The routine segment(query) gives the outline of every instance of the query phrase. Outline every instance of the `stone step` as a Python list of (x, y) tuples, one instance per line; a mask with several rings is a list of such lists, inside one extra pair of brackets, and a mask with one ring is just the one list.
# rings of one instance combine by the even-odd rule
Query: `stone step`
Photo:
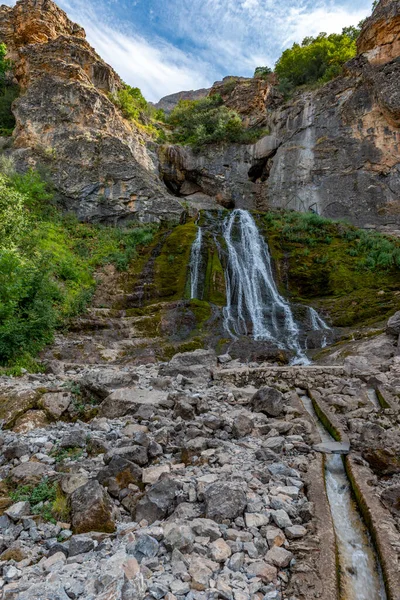
[(313, 446), (313, 449), (318, 452), (326, 454), (340, 454), (345, 455), (350, 452), (350, 442), (344, 442), (326, 441)]

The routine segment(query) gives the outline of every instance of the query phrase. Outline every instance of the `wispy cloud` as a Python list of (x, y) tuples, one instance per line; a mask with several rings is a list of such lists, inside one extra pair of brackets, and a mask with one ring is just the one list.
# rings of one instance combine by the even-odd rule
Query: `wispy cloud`
[[(207, 87), (215, 80), (229, 74), (250, 75), (256, 66), (268, 64), (271, 68), (284, 48), (310, 35), (315, 35), (322, 31), (329, 33), (341, 31), (342, 27), (356, 24), (370, 12), (371, 0), (133, 0), (59, 0), (59, 5), (68, 12), (71, 19), (78, 22), (85, 27), (89, 41), (106, 61), (111, 64), (127, 83), (140, 87), (148, 99), (155, 100), (162, 96), (179, 90)], [(6, 0), (6, 4), (15, 4), (12, 0)]]

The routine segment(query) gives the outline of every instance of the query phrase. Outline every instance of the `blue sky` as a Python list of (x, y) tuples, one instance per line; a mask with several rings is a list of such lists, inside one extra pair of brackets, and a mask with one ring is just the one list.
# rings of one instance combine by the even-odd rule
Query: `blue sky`
[[(343, 26), (356, 24), (371, 12), (372, 0), (59, 0), (58, 4), (68, 13), (69, 17), (84, 27), (89, 41), (106, 61), (111, 64), (124, 80), (131, 85), (140, 87), (147, 99), (154, 101), (165, 95), (178, 91), (208, 87), (215, 81), (227, 75), (251, 76), (255, 67), (261, 65), (273, 66), (282, 51), (294, 42), (319, 32), (340, 32)], [(13, 0), (6, 0), (6, 4), (15, 4)]]

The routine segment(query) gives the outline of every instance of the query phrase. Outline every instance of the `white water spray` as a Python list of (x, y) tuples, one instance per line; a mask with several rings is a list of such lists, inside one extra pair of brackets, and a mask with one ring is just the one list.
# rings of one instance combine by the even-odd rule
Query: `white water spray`
[(270, 341), (283, 349), (291, 349), (295, 354), (294, 363), (301, 364), (310, 363), (299, 343), (299, 328), (294, 318), (289, 304), (278, 292), (272, 273), (271, 259), (267, 245), (258, 230), (255, 221), (248, 211), (236, 209), (224, 220), (223, 233), (227, 249), (227, 268), (225, 274), (227, 298), (227, 305), (224, 309), (225, 329), (234, 337), (251, 334), (254, 339)]
[[(313, 331), (327, 331), (325, 332), (331, 331), (329, 327), (325, 322), (315, 310), (315, 309), (309, 306), (309, 311), (311, 326)], [(321, 347), (324, 348), (328, 345), (328, 340), (329, 338), (327, 334), (322, 337), (322, 342)]]
[(198, 227), (197, 235), (191, 249), (190, 266), (191, 288), (191, 299), (201, 299), (201, 293), (199, 296), (199, 276), (201, 264), (201, 257), (202, 235), (202, 228)]

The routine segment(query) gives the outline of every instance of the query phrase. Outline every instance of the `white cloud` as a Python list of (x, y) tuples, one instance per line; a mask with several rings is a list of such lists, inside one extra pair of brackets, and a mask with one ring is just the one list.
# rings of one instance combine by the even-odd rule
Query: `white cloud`
[[(88, 39), (105, 61), (111, 64), (127, 83), (140, 87), (148, 99), (155, 100), (161, 96), (181, 90), (210, 86), (215, 80), (227, 75), (250, 75), (256, 66), (267, 65), (272, 67), (284, 48), (296, 41), (301, 42), (304, 37), (324, 31), (328, 33), (339, 32), (344, 26), (356, 24), (370, 12), (371, 0), (150, 0), (131, 0), (130, 4), (117, 0), (58, 0), (59, 4), (68, 14), (70, 18), (85, 27)], [(150, 8), (145, 29), (136, 28), (135, 10)], [(121, 7), (126, 7), (126, 16), (122, 13)], [(6, 0), (7, 4), (14, 4), (13, 0)]]
[(86, 24), (85, 28), (89, 42), (93, 45), (104, 60), (111, 64), (121, 77), (129, 84), (140, 87), (146, 98), (153, 101), (158, 100), (161, 94), (166, 95), (182, 89), (190, 90), (205, 87), (211, 82), (204, 76), (207, 66), (185, 55), (171, 45), (166, 44), (161, 47), (152, 46), (145, 39), (138, 37), (130, 37), (109, 27)]

